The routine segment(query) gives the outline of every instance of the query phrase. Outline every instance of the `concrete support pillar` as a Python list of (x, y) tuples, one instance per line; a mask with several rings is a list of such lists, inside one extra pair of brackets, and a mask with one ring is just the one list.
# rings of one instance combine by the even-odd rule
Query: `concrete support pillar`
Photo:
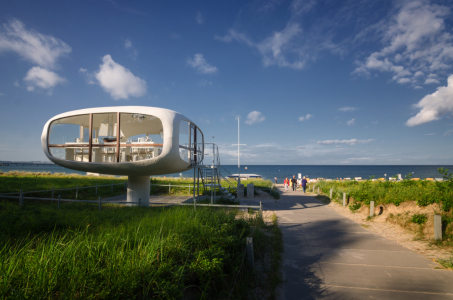
[(254, 184), (247, 184), (247, 198), (253, 198), (254, 196)]
[[(150, 189), (150, 176), (128, 176), (127, 193), (127, 202), (137, 202), (141, 197), (141, 206), (149, 207)], [(132, 205), (127, 204), (131, 207)]]
[(442, 228), (441, 215), (434, 215), (434, 234), (435, 240), (442, 240)]
[(237, 198), (243, 198), (244, 196), (244, 184), (239, 184), (238, 182), (237, 189)]
[(374, 201), (370, 201), (370, 217), (373, 217), (374, 215), (374, 211), (375, 207), (374, 205)]

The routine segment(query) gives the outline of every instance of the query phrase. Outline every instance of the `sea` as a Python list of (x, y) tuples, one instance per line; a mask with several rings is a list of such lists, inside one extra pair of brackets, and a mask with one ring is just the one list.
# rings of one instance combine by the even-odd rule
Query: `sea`
[[(256, 174), (260, 175), (265, 179), (269, 179), (274, 181), (275, 176), (280, 184), (286, 177), (291, 178), (294, 174), (297, 178), (299, 173), (303, 176), (310, 178), (322, 178), (329, 179), (361, 177), (364, 179), (385, 177), (387, 178), (401, 174), (404, 179), (406, 175), (410, 174), (415, 178), (442, 178), (438, 171), (438, 168), (444, 168), (449, 169), (453, 174), (453, 165), (245, 165), (240, 167), (240, 174)], [(0, 166), (0, 171), (4, 172), (15, 171), (62, 173), (72, 174), (73, 173), (85, 175), (86, 172), (77, 171), (54, 165), (41, 165), (19, 164), (15, 165), (11, 164), (8, 166)], [(222, 174), (227, 176), (233, 174), (237, 174), (239, 171), (237, 165), (222, 165)], [(154, 177), (193, 177), (193, 171), (189, 170), (181, 173), (168, 174)]]

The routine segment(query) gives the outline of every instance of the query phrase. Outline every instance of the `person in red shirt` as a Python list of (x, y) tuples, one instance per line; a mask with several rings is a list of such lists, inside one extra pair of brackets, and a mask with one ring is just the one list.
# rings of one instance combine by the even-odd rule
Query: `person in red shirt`
[(284, 183), (285, 191), (289, 191), (288, 190), (289, 181), (287, 177), (286, 178), (284, 181)]

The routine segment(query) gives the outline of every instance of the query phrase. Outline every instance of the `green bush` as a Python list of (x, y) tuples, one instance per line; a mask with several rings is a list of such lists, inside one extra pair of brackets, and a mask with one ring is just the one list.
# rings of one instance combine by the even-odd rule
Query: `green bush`
[(428, 220), (428, 218), (426, 214), (413, 214), (411, 218), (411, 222), (422, 225), (423, 224)]
[(352, 211), (355, 211), (361, 208), (362, 204), (361, 202), (354, 202), (353, 204), (349, 205), (349, 209)]

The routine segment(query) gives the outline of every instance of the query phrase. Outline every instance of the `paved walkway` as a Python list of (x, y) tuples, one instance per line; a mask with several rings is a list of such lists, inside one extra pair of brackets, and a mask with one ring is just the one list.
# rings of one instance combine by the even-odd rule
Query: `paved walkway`
[(264, 209), (275, 209), (284, 237), (285, 250), (283, 267), (284, 283), (281, 299), (424, 299), (453, 299), (453, 271), (436, 269), (437, 264), (414, 252), (403, 247), (396, 243), (369, 231), (358, 224), (338, 214), (333, 210), (313, 197), (304, 195), (299, 191), (286, 191), (276, 203), (264, 203)]

